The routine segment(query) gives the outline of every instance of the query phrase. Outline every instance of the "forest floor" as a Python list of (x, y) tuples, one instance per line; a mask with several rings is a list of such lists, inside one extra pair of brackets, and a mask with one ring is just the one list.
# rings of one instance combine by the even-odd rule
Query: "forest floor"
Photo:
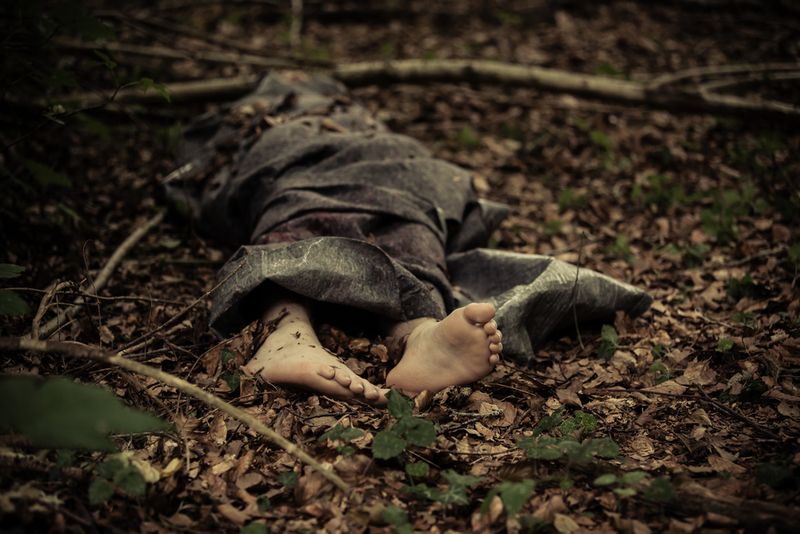
[[(130, 404), (172, 422), (172, 431), (115, 439), (148, 476), (142, 496), (120, 484), (110, 496), (90, 498), (90, 489), (102, 475), (103, 454), (43, 452), (9, 441), (2, 453), (25, 452), (31, 461), (4, 460), (0, 466), (0, 525), (71, 531), (247, 531), (328, 532), (401, 531), (668, 531), (789, 530), (800, 518), (800, 229), (800, 133), (790, 127), (768, 122), (640, 109), (517, 88), (439, 84), (362, 87), (352, 93), (393, 130), (419, 139), (437, 155), (472, 170), (480, 194), (513, 207), (491, 246), (526, 253), (548, 254), (616, 277), (649, 291), (655, 302), (642, 317), (581, 328), (538, 348), (527, 367), (507, 361), (474, 386), (446, 389), (416, 414), (436, 424), (436, 441), (428, 447), (410, 445), (392, 460), (373, 458), (372, 439), (397, 419), (386, 410), (264, 385), (238, 369), (252, 352), (252, 329), (221, 343), (207, 329), (208, 297), (131, 358), (185, 378), (254, 415), (334, 470), (354, 488), (349, 496), (231, 417), (160, 384), (102, 364), (43, 354), (1, 354), (3, 373), (67, 376), (106, 387)], [(308, 3), (300, 52), (309, 59), (343, 61), (404, 58), (487, 58), (634, 79), (705, 65), (799, 61), (798, 20), (743, 1), (711, 7), (702, 3), (550, 2), (531, 10), (522, 2), (472, 11), (469, 2), (413, 3), (406, 9)], [(33, 187), (3, 200), (0, 261), (26, 267), (20, 278), (5, 280), (35, 311), (44, 289), (57, 280), (88, 284), (118, 245), (165, 204), (159, 180), (173, 170), (180, 131), (192, 118), (220, 104), (211, 102), (93, 110), (36, 131), (14, 149), (70, 178), (71, 187)], [(232, 252), (204, 238), (173, 213), (128, 253), (102, 293), (59, 333), (59, 337), (113, 349), (163, 324), (215, 285), (215, 272)], [(104, 16), (121, 42), (194, 50), (213, 50), (216, 45), (131, 20), (166, 21), (276, 55), (289, 53), (288, 19), (268, 4), (204, 3), (172, 9), (164, 2)], [(258, 72), (249, 66), (165, 60), (111, 53), (119, 80), (146, 75), (161, 83)], [(359, 373), (381, 383), (388, 369), (383, 338), (326, 324), (323, 342)], [(94, 66), (99, 56), (78, 53), (69, 61), (91, 81), (112, 87), (109, 75)], [(0, 320), (4, 337), (28, 334), (33, 314)], [(57, 293), (43, 320), (77, 296), (68, 286)], [(799, 87), (786, 84), (768, 93), (799, 105)]]

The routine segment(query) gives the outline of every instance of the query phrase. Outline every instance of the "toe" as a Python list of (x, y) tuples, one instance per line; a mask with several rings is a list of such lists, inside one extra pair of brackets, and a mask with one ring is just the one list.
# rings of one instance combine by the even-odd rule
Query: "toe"
[(494, 334), (488, 337), (488, 340), (490, 344), (492, 343), (496, 344), (501, 342), (502, 338), (499, 331)]
[(489, 348), (491, 352), (496, 354), (502, 352), (503, 347), (502, 343), (493, 343), (489, 345)]
[(474, 323), (486, 323), (494, 317), (495, 313), (495, 308), (492, 304), (486, 303), (471, 303), (464, 308), (464, 315), (467, 320)]
[(324, 378), (329, 379), (329, 380), (334, 378), (336, 374), (336, 369), (332, 366), (324, 365), (318, 370), (318, 374)]
[(484, 325), (484, 330), (486, 334), (490, 336), (495, 334), (497, 331), (497, 326), (496, 321), (492, 319)]
[(358, 395), (364, 393), (365, 391), (365, 386), (361, 380), (353, 380), (350, 385), (349, 388), (353, 393)]
[(493, 365), (499, 363), (500, 359), (500, 358), (499, 354), (492, 354), (489, 359), (489, 363)]
[(365, 399), (370, 400), (377, 400), (380, 395), (378, 389), (373, 384), (368, 384), (364, 390), (363, 395)]
[(338, 383), (344, 387), (349, 387), (352, 381), (352, 380), (349, 374), (346, 370), (339, 368), (334, 368), (335, 372), (335, 376), (333, 377), (336, 381)]

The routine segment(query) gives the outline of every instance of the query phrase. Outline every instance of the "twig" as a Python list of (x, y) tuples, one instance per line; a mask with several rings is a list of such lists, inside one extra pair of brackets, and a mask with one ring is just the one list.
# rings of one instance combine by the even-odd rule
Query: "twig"
[(303, 9), (303, 0), (291, 0), (291, 22), (289, 34), (290, 40), (290, 45), (292, 52), (296, 55), (300, 52), (302, 41), (302, 31)]
[(59, 290), (70, 285), (70, 282), (53, 282), (45, 291), (45, 293), (40, 302), (36, 313), (32, 321), (31, 330), (31, 335), (33, 339), (40, 339), (40, 325), (42, 318), (49, 307), (50, 303)]
[(648, 88), (652, 90), (659, 89), (671, 84), (691, 78), (698, 78), (740, 74), (765, 73), (784, 71), (797, 71), (800, 65), (794, 63), (769, 63), (765, 64), (747, 64), (697, 67), (684, 70), (673, 73), (660, 75), (652, 79), (648, 84)]
[(0, 350), (29, 350), (39, 352), (55, 352), (72, 357), (86, 359), (108, 363), (157, 380), (187, 394), (249, 426), (286, 451), (311, 467), (343, 491), (349, 492), (350, 488), (342, 479), (331, 470), (326, 468), (296, 445), (262, 423), (255, 417), (248, 413), (235, 407), (214, 395), (182, 379), (163, 371), (123, 357), (118, 353), (108, 352), (98, 347), (69, 342), (47, 341), (5, 337), (0, 339)]
[(770, 74), (768, 73), (754, 73), (743, 77), (718, 80), (704, 83), (699, 86), (699, 90), (704, 93), (712, 93), (725, 88), (733, 87), (762, 82), (791, 81), (800, 79), (800, 72), (787, 72), (785, 73)]
[(237, 268), (232, 271), (209, 290), (186, 306), (179, 312), (168, 320), (156, 328), (140, 336), (129, 342), (122, 347), (121, 351), (132, 351), (134, 347), (138, 347), (143, 342), (154, 336), (157, 333), (172, 325), (215, 291), (230, 278), (237, 273), (245, 265), (242, 262)]
[(782, 439), (779, 435), (744, 415), (711, 398), (701, 387), (695, 385), (695, 389), (700, 392), (703, 400), (717, 408), (719, 410), (732, 416), (749, 425), (759, 432), (779, 441)]
[[(111, 275), (127, 253), (153, 228), (162, 222), (164, 215), (163, 210), (159, 212), (131, 234), (114, 252), (98, 275), (93, 285), (93, 292), (96, 293), (105, 286)], [(56, 317), (47, 323), (40, 331), (41, 337), (49, 337), (58, 327), (77, 313), (85, 301), (84, 299), (80, 304), (75, 304), (59, 313)]]
[(779, 245), (779, 246), (761, 251), (752, 255), (732, 261), (715, 264), (711, 264), (710, 268), (727, 268), (741, 266), (757, 259), (774, 255), (783, 251), (788, 247), (785, 245)]
[(297, 61), (281, 58), (271, 58), (251, 54), (210, 51), (186, 51), (160, 46), (146, 46), (111, 42), (100, 45), (93, 43), (89, 43), (73, 39), (60, 38), (53, 41), (59, 46), (70, 49), (91, 51), (100, 48), (116, 53), (134, 55), (164, 59), (201, 61), (211, 63), (242, 64), (265, 68), (285, 68), (298, 66)]
[(584, 243), (584, 237), (582, 233), (579, 249), (579, 254), (576, 269), (576, 274), (571, 296), (572, 311), (577, 338), (582, 351), (586, 350), (583, 342), (579, 326), (577, 313), (576, 298), (583, 253)]

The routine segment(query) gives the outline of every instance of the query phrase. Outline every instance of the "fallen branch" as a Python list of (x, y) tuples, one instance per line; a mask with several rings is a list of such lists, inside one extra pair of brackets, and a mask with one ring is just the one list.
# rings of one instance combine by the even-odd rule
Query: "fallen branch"
[(285, 68), (298, 67), (298, 63), (292, 60), (280, 58), (265, 57), (253, 54), (212, 51), (185, 51), (174, 48), (158, 46), (146, 46), (111, 42), (105, 43), (98, 47), (98, 43), (89, 43), (74, 39), (60, 38), (53, 41), (55, 45), (69, 49), (91, 51), (101, 48), (110, 52), (173, 60), (192, 60), (212, 63), (235, 64), (242, 64), (265, 68)]
[[(335, 69), (334, 76), (349, 85), (361, 85), (375, 83), (472, 82), (495, 83), (513, 86), (524, 86), (542, 90), (567, 93), (622, 102), (631, 105), (639, 105), (670, 110), (741, 115), (767, 115), (796, 120), (800, 119), (800, 108), (776, 101), (747, 99), (729, 95), (713, 94), (703, 94), (693, 89), (662, 91), (651, 90), (646, 83), (575, 73), (554, 69), (479, 60), (405, 60), (385, 63), (371, 62), (342, 65)], [(799, 69), (800, 65), (794, 65), (794, 69)]]
[[(800, 120), (800, 108), (789, 104), (770, 100), (758, 100), (701, 91), (696, 88), (651, 89), (647, 82), (630, 81), (539, 67), (480, 60), (402, 60), (391, 62), (366, 62), (339, 65), (329, 72), (336, 78), (350, 86), (393, 83), (423, 83), (444, 82), (455, 83), (468, 82), (527, 87), (550, 92), (567, 93), (591, 98), (615, 101), (631, 106), (640, 106), (677, 111), (778, 118), (795, 121)], [(259, 79), (256, 74), (238, 77), (184, 82), (165, 85), (173, 101), (221, 99), (239, 96), (254, 89)], [(146, 93), (130, 87), (117, 93), (115, 102), (145, 102), (156, 103), (163, 98), (154, 92)], [(108, 101), (102, 95), (82, 93), (67, 96), (62, 100), (87, 105)], [(800, 65), (794, 65), (794, 69), (800, 69)]]
[[(135, 230), (115, 251), (101, 270), (93, 283), (92, 292), (96, 293), (105, 286), (113, 272), (128, 252), (153, 228), (162, 222), (164, 216), (164, 212), (160, 211), (143, 225)], [(78, 303), (74, 304), (62, 311), (54, 318), (47, 323), (39, 330), (38, 335), (32, 337), (48, 337), (67, 321), (71, 319), (81, 308), (85, 301), (79, 298)]]
[(290, 454), (320, 473), (324, 477), (343, 491), (350, 492), (350, 487), (330, 469), (325, 467), (295, 444), (261, 422), (255, 417), (191, 383), (161, 370), (123, 357), (118, 353), (110, 353), (100, 348), (72, 342), (45, 341), (29, 339), (2, 337), (0, 341), (0, 350), (28, 350), (38, 352), (54, 352), (76, 358), (89, 359), (114, 365), (159, 381), (199, 400), (211, 407), (219, 410), (250, 427)]

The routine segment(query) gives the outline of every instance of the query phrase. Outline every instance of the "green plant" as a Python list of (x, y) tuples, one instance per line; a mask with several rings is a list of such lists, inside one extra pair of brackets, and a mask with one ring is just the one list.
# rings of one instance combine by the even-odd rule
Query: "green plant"
[(252, 521), (240, 529), (240, 534), (267, 534), (268, 530), (267, 526), (264, 522), (258, 521)]
[(570, 209), (577, 209), (585, 206), (588, 202), (588, 197), (584, 194), (577, 194), (571, 187), (566, 187), (560, 191), (558, 199), (559, 211), (563, 212)]
[(726, 289), (727, 294), (733, 301), (737, 302), (743, 298), (752, 298), (758, 296), (758, 287), (753, 281), (749, 274), (747, 274), (741, 278), (732, 277), (728, 281)]
[(654, 374), (657, 385), (658, 384), (662, 383), (672, 378), (672, 374), (671, 370), (667, 367), (661, 359), (657, 359), (650, 365), (649, 372)]
[(346, 443), (348, 443), (363, 436), (365, 431), (352, 427), (344, 427), (337, 423), (335, 426), (324, 433), (317, 439), (320, 441), (328, 440), (332, 442), (341, 442), (345, 443), (336, 446), (336, 451), (348, 456), (354, 452), (354, 448)]
[[(21, 316), (28, 314), (30, 310), (26, 302), (14, 291), (7, 289), (0, 289), (0, 315)], [(18, 277), (26, 268), (16, 265), (4, 263), (0, 263), (0, 279), (6, 280)]]
[(467, 125), (460, 130), (457, 135), (457, 140), (460, 146), (464, 149), (472, 149), (476, 148), (480, 145), (481, 141), (479, 134), (471, 127)]
[(647, 188), (644, 192), (640, 184), (635, 184), (631, 193), (631, 199), (635, 202), (642, 202), (648, 205), (655, 205), (661, 212), (674, 205), (678, 205), (683, 203), (687, 200), (687, 196), (683, 188), (680, 184), (676, 184), (671, 176), (663, 174), (655, 174), (647, 176)]
[(621, 497), (629, 497), (635, 495), (641, 488), (641, 482), (645, 480), (648, 475), (642, 471), (631, 471), (618, 476), (612, 473), (602, 475), (596, 478), (592, 484), (603, 487), (608, 486), (613, 486), (613, 492)]
[(614, 243), (606, 247), (606, 253), (612, 256), (618, 257), (622, 259), (627, 263), (632, 264), (633, 262), (633, 254), (627, 237), (620, 234), (616, 238)]
[(97, 451), (115, 451), (116, 447), (109, 437), (110, 434), (128, 434), (166, 430), (170, 425), (154, 416), (125, 406), (114, 394), (99, 387), (75, 383), (68, 379), (59, 377), (44, 379), (31, 376), (5, 376), (0, 379), (0, 406), (15, 406), (15, 410), (0, 410), (0, 432), (14, 432), (24, 435), (34, 446), (46, 448), (82, 449)]
[(88, 496), (91, 504), (98, 505), (108, 501), (115, 492), (119, 491), (131, 497), (140, 497), (145, 494), (147, 481), (142, 471), (127, 452), (107, 456), (95, 469), (95, 477), (89, 487)]
[(404, 487), (404, 491), (415, 496), (442, 503), (446, 505), (465, 505), (470, 503), (467, 493), (468, 489), (478, 484), (483, 478), (470, 475), (462, 475), (452, 470), (447, 470), (442, 473), (443, 478), (447, 481), (447, 488), (443, 490), (423, 484), (417, 484)]
[(436, 433), (433, 423), (425, 419), (413, 416), (413, 400), (404, 396), (396, 390), (391, 390), (388, 395), (388, 412), (397, 420), (392, 426), (377, 433), (373, 439), (372, 452), (374, 457), (380, 459), (387, 459), (395, 457), (403, 453), (408, 445), (428, 446), (436, 439)]
[(482, 514), (486, 514), (493, 498), (497, 495), (499, 495), (508, 516), (513, 517), (519, 514), (524, 505), (529, 501), (536, 487), (536, 482), (530, 479), (526, 479), (519, 482), (504, 481), (497, 485), (487, 494), (482, 503), (480, 510)]
[(597, 354), (600, 358), (607, 361), (611, 359), (619, 345), (619, 338), (617, 332), (613, 326), (609, 325), (603, 325), (601, 328), (601, 342), (599, 348), (598, 346)]
[(397, 534), (413, 534), (413, 526), (410, 522), (408, 515), (405, 510), (402, 509), (393, 505), (385, 507), (381, 513), (381, 517), (386, 523), (394, 526)]
[(716, 351), (724, 354), (731, 353), (735, 346), (734, 342), (731, 338), (723, 336), (719, 336)]
[(704, 244), (698, 244), (696, 245), (690, 245), (683, 250), (682, 258), (681, 259), (684, 266), (689, 267), (695, 267), (701, 265), (710, 251), (711, 250), (709, 246)]
[(655, 478), (644, 491), (644, 497), (649, 500), (660, 503), (668, 503), (675, 499), (676, 495), (675, 491), (670, 481), (665, 478)]
[(546, 460), (553, 461), (562, 459), (575, 464), (584, 464), (589, 463), (596, 457), (607, 459), (612, 459), (618, 457), (619, 449), (616, 443), (609, 438), (590, 438), (579, 442), (570, 437), (559, 438), (544, 436), (523, 438), (517, 442), (517, 446), (524, 451), (529, 458), (535, 460)]

